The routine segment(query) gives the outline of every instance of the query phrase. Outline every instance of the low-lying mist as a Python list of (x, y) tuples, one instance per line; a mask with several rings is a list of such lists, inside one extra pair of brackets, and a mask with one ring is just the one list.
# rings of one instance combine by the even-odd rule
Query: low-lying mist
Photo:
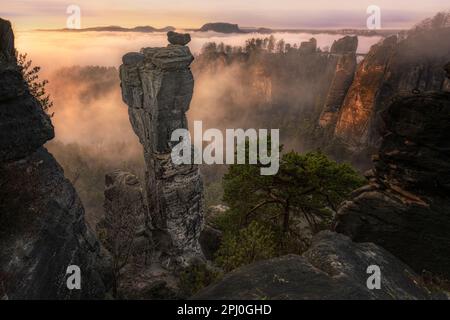
[[(129, 123), (127, 107), (122, 101), (118, 71), (122, 55), (131, 51), (139, 51), (141, 47), (166, 46), (166, 34), (91, 33), (37, 32), (18, 32), (16, 45), (20, 53), (27, 52), (34, 64), (42, 67), (41, 77), (49, 80), (48, 91), (54, 103), (52, 110), (56, 136), (47, 146), (64, 168), (66, 176), (73, 182), (86, 208), (88, 220), (93, 226), (102, 212), (104, 181), (104, 174), (117, 168), (127, 169), (139, 176), (143, 176), (143, 163), (142, 148)], [(303, 140), (297, 138), (302, 135), (302, 126), (311, 126), (314, 122), (313, 107), (322, 103), (320, 93), (328, 81), (332, 70), (327, 69), (326, 58), (319, 56), (308, 62), (295, 53), (283, 54), (248, 55), (244, 60), (239, 54), (226, 57), (220, 52), (215, 52), (212, 56), (201, 52), (206, 43), (215, 42), (231, 46), (245, 46), (246, 40), (255, 35), (250, 34), (228, 35), (213, 33), (194, 33), (189, 45), (196, 58), (192, 66), (195, 79), (194, 95), (188, 115), (189, 122), (202, 119), (205, 128), (280, 128), (282, 141), (287, 147), (303, 150)], [(220, 192), (217, 187), (224, 168), (220, 166), (202, 169), (206, 184), (214, 184), (213, 193), (211, 203), (220, 199)], [(293, 45), (311, 39), (311, 34), (274, 34), (275, 37)], [(333, 41), (341, 37), (337, 35), (319, 34), (314, 36), (322, 49), (330, 47)], [(366, 52), (371, 45), (378, 41), (380, 37), (359, 37), (359, 52)]]

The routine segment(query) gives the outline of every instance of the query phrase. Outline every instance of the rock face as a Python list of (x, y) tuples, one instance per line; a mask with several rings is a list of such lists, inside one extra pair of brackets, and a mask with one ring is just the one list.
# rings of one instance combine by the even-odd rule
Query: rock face
[(351, 200), (343, 204), (337, 214), (335, 230), (349, 236), (356, 242), (373, 242), (385, 248), (417, 271), (427, 270), (439, 276), (450, 277), (450, 271), (450, 132), (450, 92), (430, 92), (402, 98), (392, 103), (383, 116), (387, 133), (384, 137), (379, 153), (375, 158), (375, 167), (370, 175), (370, 184), (355, 192)]
[[(84, 221), (84, 209), (71, 183), (64, 177), (63, 170), (42, 145), (54, 136), (53, 128), (49, 119), (36, 99), (31, 95), (14, 59), (5, 59), (4, 48), (10, 51), (12, 32), (10, 25), (2, 20), (0, 26), (2, 55), (0, 65), (0, 180), (0, 192), (0, 297), (11, 299), (51, 299), (102, 298), (106, 290), (102, 276), (108, 272), (108, 266), (101, 255), (100, 246), (92, 232), (88, 229)], [(66, 285), (66, 268), (71, 265), (80, 266), (82, 282), (81, 290), (69, 290)]]
[(408, 95), (414, 92), (421, 92), (442, 89), (445, 78), (445, 72), (441, 69), (450, 59), (450, 28), (442, 23), (432, 23), (430, 28), (420, 28), (409, 32), (407, 38), (397, 42), (395, 37), (386, 38), (383, 43), (374, 45), (364, 60), (359, 66), (352, 85), (348, 92), (340, 112), (335, 130), (335, 135), (343, 139), (348, 145), (350, 149), (358, 151), (366, 147), (379, 147), (384, 129), (381, 114), (390, 104), (392, 99), (398, 95)]
[(49, 118), (43, 111), (39, 103), (30, 93), (15, 60), (14, 49), (14, 36), (9, 21), (0, 19), (0, 102), (1, 106), (0, 111), (0, 161), (4, 161), (17, 160), (25, 157), (36, 150), (46, 142), (54, 137), (54, 130)]
[(147, 179), (145, 188), (152, 224), (154, 228), (153, 235), (155, 243), (160, 243), (161, 259), (167, 266), (185, 264), (190, 258), (202, 256), (198, 240), (203, 221), (203, 197), (202, 184), (197, 165), (175, 165), (171, 159), (172, 148), (176, 143), (170, 141), (172, 132), (177, 129), (187, 128), (186, 114), (192, 97), (194, 81), (189, 67), (193, 59), (188, 47), (177, 45), (169, 45), (163, 48), (145, 48), (139, 53), (130, 53), (124, 56), (120, 71), (123, 100), (129, 107), (130, 122), (143, 147), (147, 170)]
[(308, 41), (301, 42), (299, 50), (301, 54), (312, 54), (316, 52), (317, 50), (317, 40), (314, 38), (312, 38)]
[(334, 41), (330, 50), (330, 53), (339, 54), (352, 53), (356, 52), (358, 45), (358, 40), (357, 36), (346, 36), (342, 38)]
[(344, 52), (338, 55), (335, 73), (329, 90), (327, 96), (319, 121), (319, 125), (323, 127), (335, 126), (339, 112), (345, 97), (354, 77), (357, 62), (356, 57), (356, 50), (358, 42), (357, 37), (346, 37), (334, 42), (331, 52)]
[(346, 95), (341, 107), (338, 121), (336, 125), (335, 134), (340, 137), (349, 142), (349, 146), (358, 146), (366, 144), (368, 140), (368, 128), (372, 113), (376, 106), (376, 98), (385, 76), (389, 60), (393, 54), (397, 44), (397, 36), (391, 36), (380, 43), (373, 46), (358, 68), (353, 82)]
[(220, 247), (222, 241), (223, 235), (221, 231), (209, 225), (205, 225), (203, 229), (200, 234), (199, 242), (203, 253), (206, 259), (213, 261), (216, 253)]
[[(123, 238), (121, 243), (131, 247), (131, 256), (130, 263), (141, 265), (147, 264), (150, 260), (151, 248), (151, 236), (147, 227), (146, 220), (148, 216), (147, 209), (144, 200), (144, 193), (138, 178), (133, 174), (119, 170), (117, 170), (106, 175), (105, 180), (105, 201), (104, 205), (105, 211), (105, 220), (99, 223), (106, 231), (108, 238), (117, 238), (118, 234), (122, 234)], [(123, 231), (124, 227), (128, 229), (128, 234), (123, 235)]]
[[(225, 276), (220, 282), (204, 289), (196, 295), (193, 299), (212, 299), (216, 300), (237, 299), (348, 299), (429, 299), (433, 297), (426, 288), (421, 285), (418, 277), (411, 269), (385, 250), (371, 243), (354, 244), (348, 237), (325, 230), (314, 237), (311, 248), (302, 256), (294, 255), (289, 255), (278, 258), (258, 262), (238, 269)], [(373, 264), (379, 266), (381, 271), (381, 288), (372, 290), (367, 289), (367, 280), (369, 276), (366, 269)]]

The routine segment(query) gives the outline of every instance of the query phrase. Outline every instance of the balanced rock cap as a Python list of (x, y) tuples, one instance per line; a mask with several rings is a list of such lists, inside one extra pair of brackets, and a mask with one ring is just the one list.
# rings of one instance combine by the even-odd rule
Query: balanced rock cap
[(187, 33), (183, 34), (172, 31), (169, 31), (167, 34), (169, 43), (175, 45), (184, 45), (188, 44), (191, 40), (190, 34)]

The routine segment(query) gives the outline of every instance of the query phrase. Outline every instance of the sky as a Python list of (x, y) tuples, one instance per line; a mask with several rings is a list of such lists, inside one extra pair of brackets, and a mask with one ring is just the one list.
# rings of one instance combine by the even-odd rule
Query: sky
[(365, 28), (367, 16), (366, 10), (369, 5), (378, 5), (381, 9), (382, 28), (408, 28), (424, 18), (432, 16), (439, 11), (450, 9), (449, 0), (324, 0), (164, 0), (75, 0), (71, 1), (59, 0), (1, 0), (0, 17), (11, 20), (16, 30), (28, 30), (46, 28), (65, 28), (68, 15), (66, 11), (69, 5), (78, 5), (81, 10), (81, 27), (116, 25), (131, 27), (139, 25), (150, 25), (156, 27), (173, 26), (177, 28), (196, 28), (207, 22), (225, 22), (236, 23), (244, 27), (299, 28)]

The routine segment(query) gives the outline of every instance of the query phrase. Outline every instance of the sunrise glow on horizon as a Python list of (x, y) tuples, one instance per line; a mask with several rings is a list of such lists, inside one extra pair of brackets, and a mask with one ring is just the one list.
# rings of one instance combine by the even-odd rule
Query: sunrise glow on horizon
[(26, 30), (52, 28), (65, 28), (67, 16), (66, 10), (69, 5), (76, 5), (81, 8), (82, 16), (82, 27), (89, 27), (115, 25), (126, 27), (132, 27), (140, 25), (150, 25), (156, 27), (173, 26), (177, 28), (196, 28), (207, 22), (216, 22), (220, 21), (234, 23), (244, 27), (299, 28), (364, 28), (366, 16), (366, 8), (373, 4), (380, 6), (382, 12), (384, 28), (408, 28), (424, 18), (434, 15), (437, 11), (449, 10), (448, 1), (438, 0), (431, 0), (426, 2), (415, 0), (411, 1), (403, 0), (398, 1), (378, 0), (339, 1), (325, 0), (307, 1), (281, 0), (276, 2), (265, 0), (231, 0), (225, 1), (213, 0), (179, 0), (157, 1), (131, 0), (127, 1), (111, 0), (113, 1), (101, 0), (97, 1), (79, 0), (71, 2), (56, 0), (17, 0), (2, 4), (0, 11), (0, 17), (13, 21), (16, 30)]

